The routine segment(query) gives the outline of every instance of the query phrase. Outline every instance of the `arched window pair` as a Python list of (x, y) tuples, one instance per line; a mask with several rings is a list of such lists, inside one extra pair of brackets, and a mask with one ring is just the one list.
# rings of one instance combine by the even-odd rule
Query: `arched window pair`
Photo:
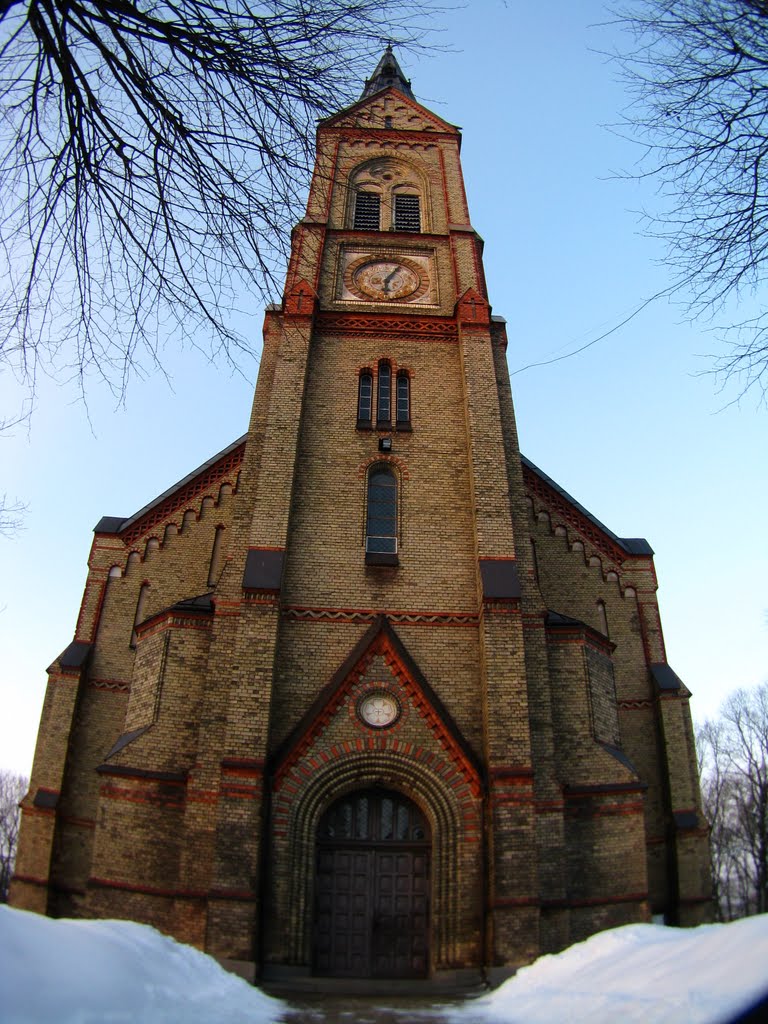
[[(388, 428), (392, 426), (392, 365), (386, 360), (381, 360), (377, 368), (376, 397), (376, 426), (380, 428)], [(374, 375), (370, 369), (363, 369), (359, 376), (357, 423), (359, 429), (370, 429), (373, 424)], [(397, 429), (406, 430), (410, 429), (410, 379), (406, 370), (399, 370), (396, 375), (395, 398), (395, 425)]]
[(366, 560), (367, 564), (398, 565), (398, 488), (397, 477), (391, 467), (384, 463), (378, 463), (370, 468), (367, 479), (366, 508)]
[(425, 222), (427, 213), (422, 200), (425, 195), (426, 182), (418, 169), (405, 161), (388, 156), (374, 158), (357, 167), (350, 175), (347, 223), (357, 230), (370, 231), (389, 231), (419, 233), (430, 228)]
[(384, 226), (395, 231), (417, 233), (421, 231), (421, 220), (420, 199), (418, 195), (406, 193), (394, 193), (391, 198), (391, 207), (382, 207), (382, 196), (377, 192), (360, 190), (356, 193), (354, 210), (353, 227), (358, 230), (382, 230), (382, 213), (389, 213), (392, 223)]

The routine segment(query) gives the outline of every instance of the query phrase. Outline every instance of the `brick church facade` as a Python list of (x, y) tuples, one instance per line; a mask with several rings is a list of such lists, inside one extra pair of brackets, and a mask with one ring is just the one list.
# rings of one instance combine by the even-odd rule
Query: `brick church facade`
[(707, 827), (701, 810), (687, 689), (665, 660), (652, 549), (645, 540), (618, 538), (519, 452), (501, 318), (492, 316), (484, 282), (481, 241), (470, 225), (459, 156), (460, 131), (418, 104), (389, 49), (357, 104), (322, 122), (306, 215), (295, 229), (283, 302), (266, 311), (261, 365), (248, 433), (128, 519), (106, 517), (97, 525), (74, 640), (51, 666), (12, 892), (14, 905), (57, 916), (120, 917), (147, 922), (258, 977), (287, 980), (299, 976), (444, 978), (510, 969), (608, 927), (664, 914), (669, 923), (696, 924), (708, 916)]

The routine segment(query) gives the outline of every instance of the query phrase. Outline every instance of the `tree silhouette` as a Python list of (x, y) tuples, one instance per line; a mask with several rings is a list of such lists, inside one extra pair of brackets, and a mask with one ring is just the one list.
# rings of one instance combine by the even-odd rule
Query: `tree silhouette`
[(273, 297), (285, 262), (286, 239), (300, 209), (313, 154), (316, 119), (353, 101), (389, 37), (405, 48), (420, 45), (432, 7), (426, 2), (355, 0), (289, 0), (250, 4), (243, 0), (0, 0), (0, 368), (10, 368), (32, 386), (39, 370), (77, 374), (81, 384), (95, 371), (121, 394), (132, 372), (160, 364), (161, 346), (170, 339), (191, 340), (231, 359), (247, 342), (233, 325), (231, 313), (248, 296)]
[(712, 319), (731, 300), (756, 295), (762, 308), (727, 325), (728, 350), (715, 364), (715, 370), (726, 378), (738, 378), (743, 392), (753, 387), (764, 399), (768, 385), (768, 308), (759, 298), (768, 273), (768, 2), (764, 0), (639, 0), (615, 11), (634, 38), (634, 47), (618, 56), (634, 100), (626, 113), (625, 127), (647, 147), (640, 174), (659, 181), (658, 203), (650, 215), (650, 230), (667, 240), (669, 259), (678, 272), (672, 289), (687, 297), (689, 314)]

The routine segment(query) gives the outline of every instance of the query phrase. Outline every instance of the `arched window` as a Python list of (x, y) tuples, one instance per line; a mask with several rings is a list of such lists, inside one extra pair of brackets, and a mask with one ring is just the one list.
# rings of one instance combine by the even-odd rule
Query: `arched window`
[(397, 538), (397, 480), (393, 471), (386, 465), (379, 464), (372, 467), (368, 475), (366, 521), (366, 561), (370, 564), (397, 564), (398, 543)]
[(354, 222), (353, 228), (363, 230), (380, 230), (380, 211), (381, 203), (379, 194), (374, 192), (358, 191), (355, 197)]
[(373, 376), (370, 370), (364, 370), (359, 374), (357, 425), (361, 428), (370, 427), (372, 418), (372, 406)]
[(389, 426), (391, 422), (391, 367), (388, 361), (380, 361), (378, 368), (377, 418), (377, 425), (382, 426)]
[(420, 201), (418, 195), (404, 194), (394, 194), (393, 226), (396, 231), (413, 232), (421, 232)]
[(401, 429), (410, 427), (410, 382), (408, 374), (404, 371), (399, 371), (397, 375), (396, 388), (396, 425)]
[(365, 161), (350, 173), (346, 203), (345, 224), (361, 231), (390, 231), (417, 233), (430, 230), (429, 213), (428, 183), (419, 169), (405, 161), (388, 156)]

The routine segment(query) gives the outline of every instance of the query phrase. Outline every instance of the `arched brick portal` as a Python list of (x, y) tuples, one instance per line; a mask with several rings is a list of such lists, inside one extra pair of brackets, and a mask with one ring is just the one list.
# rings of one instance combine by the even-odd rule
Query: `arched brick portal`
[(309, 969), (312, 961), (312, 933), (315, 899), (315, 865), (317, 829), (322, 815), (339, 797), (356, 790), (379, 787), (400, 792), (416, 805), (427, 819), (432, 836), (430, 971), (478, 966), (482, 962), (481, 939), (482, 875), (481, 796), (457, 791), (445, 775), (446, 764), (435, 758), (439, 771), (423, 760), (400, 751), (385, 749), (348, 753), (323, 764), (320, 769), (306, 775), (299, 790), (290, 794), (274, 793), (271, 838), (272, 875), (267, 906), (266, 963)]

